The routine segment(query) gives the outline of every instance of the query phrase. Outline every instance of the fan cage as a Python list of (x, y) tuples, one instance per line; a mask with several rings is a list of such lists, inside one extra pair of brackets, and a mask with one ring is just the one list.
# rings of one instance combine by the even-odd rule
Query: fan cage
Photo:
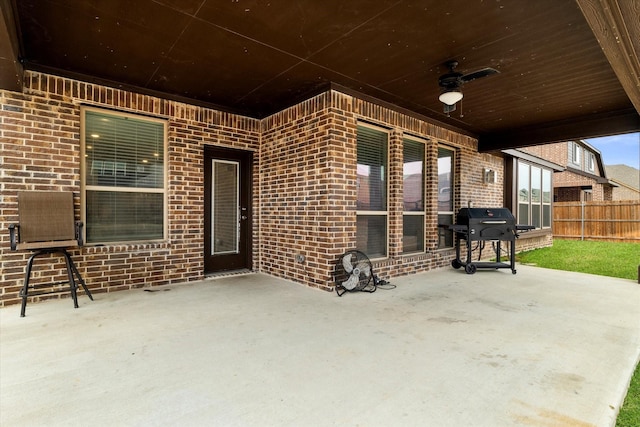
[[(373, 267), (370, 260), (366, 254), (357, 250), (350, 250), (341, 255), (336, 262), (334, 272), (335, 288), (338, 295), (341, 296), (347, 291), (352, 292), (360, 291), (367, 292), (375, 292), (376, 286), (374, 278)], [(358, 281), (354, 287), (349, 289), (344, 285), (353, 274), (357, 273), (356, 268), (359, 270)], [(347, 264), (350, 264), (355, 270), (348, 272), (343, 261), (347, 256), (349, 261)]]

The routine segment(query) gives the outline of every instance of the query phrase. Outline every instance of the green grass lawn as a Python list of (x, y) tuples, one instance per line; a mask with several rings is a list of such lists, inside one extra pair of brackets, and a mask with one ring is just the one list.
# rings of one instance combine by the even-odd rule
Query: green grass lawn
[[(638, 280), (638, 264), (640, 264), (640, 244), (634, 243), (622, 243), (583, 241), (561, 240), (555, 239), (552, 247), (538, 249), (518, 254), (516, 258), (519, 262), (527, 264), (534, 264), (541, 267), (569, 271), (573, 271), (634, 280)], [(617, 419), (616, 427), (640, 427), (640, 365), (635, 371), (625, 400)]]
[(638, 266), (640, 262), (640, 244), (634, 243), (621, 243), (590, 241), (564, 240), (555, 239), (552, 247), (538, 249), (518, 254), (516, 260), (525, 264), (534, 264), (541, 267), (560, 270), (581, 272), (606, 276), (637, 280), (638, 276)]
[(635, 372), (632, 378), (631, 383), (624, 402), (617, 419), (616, 423), (616, 427), (636, 427), (640, 426), (640, 369), (637, 367)]

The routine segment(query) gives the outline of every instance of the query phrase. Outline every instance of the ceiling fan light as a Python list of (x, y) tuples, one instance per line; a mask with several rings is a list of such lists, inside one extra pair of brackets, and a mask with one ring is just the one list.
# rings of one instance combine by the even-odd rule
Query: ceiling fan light
[(457, 89), (452, 90), (444, 92), (439, 96), (439, 100), (443, 103), (449, 105), (453, 105), (459, 101), (463, 98), (463, 96), (462, 92)]

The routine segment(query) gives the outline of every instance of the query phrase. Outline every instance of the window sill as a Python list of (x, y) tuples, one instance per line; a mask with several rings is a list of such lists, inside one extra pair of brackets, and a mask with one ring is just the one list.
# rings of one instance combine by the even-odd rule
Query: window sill
[(86, 245), (83, 247), (83, 251), (88, 254), (109, 253), (135, 252), (144, 251), (148, 251), (169, 250), (171, 244), (167, 241), (159, 241), (157, 242), (142, 242), (120, 243), (106, 244)]
[(551, 228), (546, 228), (544, 229), (537, 229), (526, 232), (520, 232), (519, 235), (519, 239), (537, 238), (546, 236), (551, 235), (553, 234)]

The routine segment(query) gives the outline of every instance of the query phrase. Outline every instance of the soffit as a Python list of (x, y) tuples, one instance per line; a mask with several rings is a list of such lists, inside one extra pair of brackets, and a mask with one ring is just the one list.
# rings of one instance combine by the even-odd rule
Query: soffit
[[(260, 118), (274, 113), (335, 84), (437, 121), (479, 138), (481, 150), (493, 150), (567, 139), (576, 139), (639, 130), (637, 83), (638, 46), (635, 20), (628, 15), (638, 3), (613, 0), (537, 0), (486, 1), (350, 0), (301, 0), (290, 2), (250, 0), (221, 1), (209, 0), (23, 0), (10, 2), (2, 0), (4, 21), (13, 19), (20, 59), (24, 67), (172, 97)], [(456, 112), (444, 115), (439, 97), (438, 77), (447, 72), (443, 64), (450, 59), (458, 60), (461, 73), (492, 66), (501, 73), (469, 83), (463, 87), (464, 97)]]

